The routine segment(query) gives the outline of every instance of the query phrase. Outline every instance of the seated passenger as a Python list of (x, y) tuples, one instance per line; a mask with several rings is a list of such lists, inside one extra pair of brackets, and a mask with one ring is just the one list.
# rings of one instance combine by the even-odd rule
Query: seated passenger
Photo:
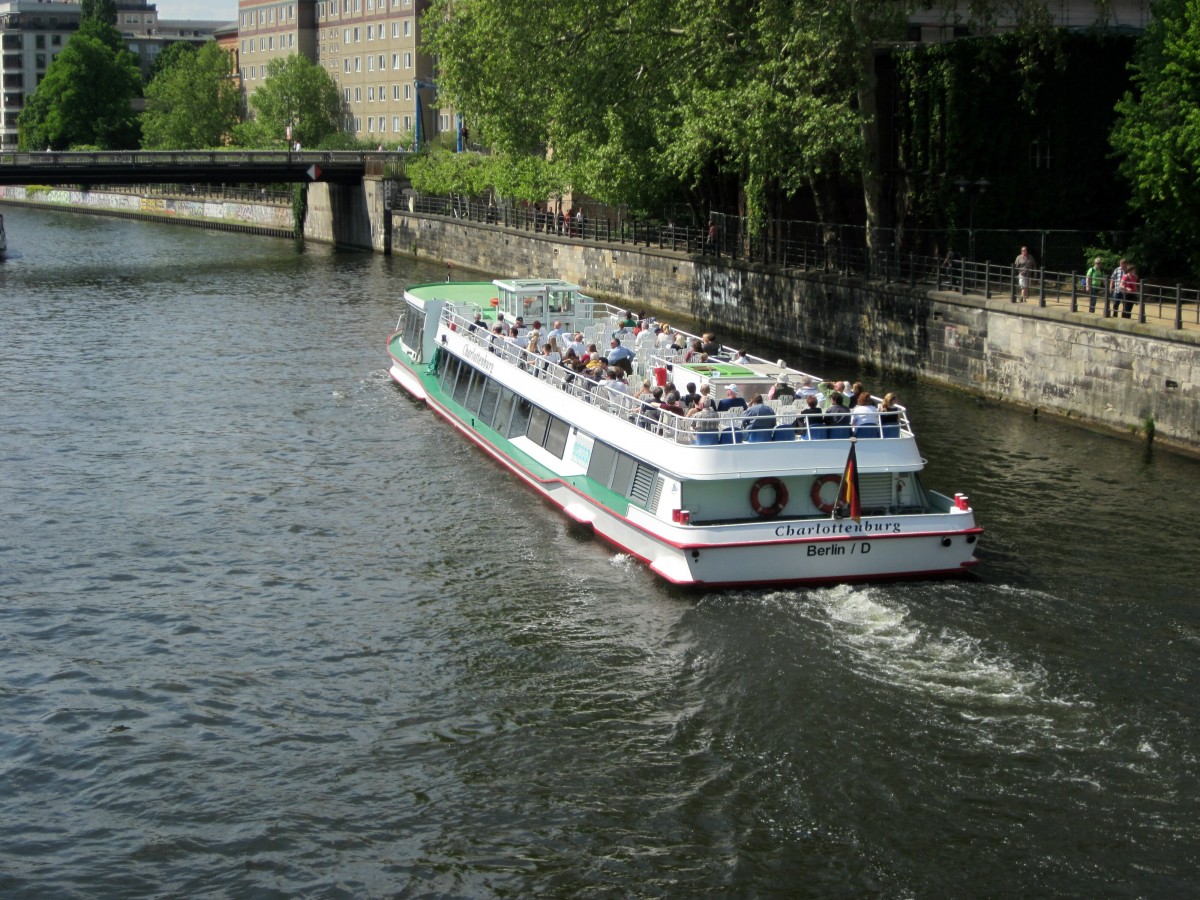
[(684, 355), (684, 363), (700, 362), (704, 353), (700, 339), (694, 339), (691, 343), (691, 345)]
[(794, 423), (801, 432), (815, 437), (819, 433), (812, 430), (821, 427), (824, 423), (823, 412), (819, 405), (817, 394), (813, 394), (805, 397), (806, 408), (799, 413)]
[(716, 403), (711, 396), (711, 388), (709, 384), (705, 384), (700, 387), (697, 398), (697, 402), (703, 406), (710, 409), (716, 410)]
[(726, 397), (717, 404), (717, 411), (722, 412), (734, 408), (746, 409), (746, 402), (740, 395), (740, 390), (737, 385), (731, 383), (726, 386)]
[(776, 424), (775, 410), (766, 404), (762, 394), (758, 394), (753, 397), (751, 404), (745, 411), (745, 416), (742, 421), (742, 428), (749, 432), (762, 431), (768, 434), (773, 430)]
[[(835, 390), (831, 396), (831, 405), (825, 410), (824, 423), (828, 428), (845, 429), (845, 437), (849, 437), (849, 431), (851, 424), (850, 410), (843, 403), (843, 395)], [(832, 434), (836, 437), (843, 437), (841, 431)]]
[(805, 398), (810, 397), (818, 397), (820, 393), (811, 377), (805, 377), (802, 382), (798, 396)]
[(780, 375), (768, 394), (768, 399), (773, 400), (778, 400), (785, 396), (794, 398), (796, 394), (795, 390), (791, 384), (788, 374), (785, 372)]
[(851, 411), (852, 423), (856, 430), (856, 435), (862, 437), (879, 437), (879, 416), (868, 391), (863, 390), (859, 394), (855, 405)]
[(747, 354), (746, 354), (744, 350), (736, 352), (731, 360), (734, 365), (747, 366), (751, 364), (751, 361)]
[(878, 411), (882, 433), (882, 437), (900, 437), (900, 424), (901, 414), (898, 408), (896, 395), (890, 392), (885, 394), (878, 407)]
[(668, 412), (683, 416), (686, 410), (681, 402), (679, 394), (673, 390), (667, 393), (665, 398), (661, 405), (661, 409), (665, 412)]

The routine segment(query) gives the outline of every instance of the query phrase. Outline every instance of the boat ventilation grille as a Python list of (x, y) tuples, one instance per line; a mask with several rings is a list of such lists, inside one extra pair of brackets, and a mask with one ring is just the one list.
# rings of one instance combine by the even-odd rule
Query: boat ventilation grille
[(634, 474), (630, 491), (630, 498), (637, 503), (647, 509), (654, 509), (655, 505), (650, 502), (653, 494), (657, 503), (658, 473), (655, 468), (639, 463)]

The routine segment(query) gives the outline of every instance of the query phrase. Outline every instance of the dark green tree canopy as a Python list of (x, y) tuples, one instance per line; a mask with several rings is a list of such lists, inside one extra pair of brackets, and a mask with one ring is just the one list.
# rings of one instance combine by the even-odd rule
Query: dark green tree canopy
[(1166, 266), (1186, 259), (1193, 272), (1200, 272), (1200, 81), (1200, 0), (1161, 0), (1155, 6), (1155, 15), (1139, 44), (1132, 65), (1134, 88), (1117, 105), (1118, 118), (1112, 134), (1112, 143), (1120, 159), (1120, 169), (1132, 186), (1131, 203), (1142, 223), (1144, 251)]
[(146, 109), (142, 117), (143, 146), (148, 149), (163, 150), (219, 147), (225, 143), (238, 123), (241, 103), (239, 92), (229, 77), (230, 61), (228, 54), (213, 41), (196, 50), (178, 51), (146, 88)]
[(93, 20), (116, 27), (118, 19), (118, 12), (115, 0), (80, 0), (81, 14), (81, 19), (85, 21)]
[(341, 114), (341, 97), (336, 84), (324, 68), (297, 54), (271, 60), (266, 67), (266, 82), (251, 95), (250, 104), (255, 118), (238, 129), (238, 142), (250, 146), (272, 146), (284, 142), (290, 125), (293, 139), (311, 148), (339, 130)]
[(45, 77), (27, 103), (18, 120), (19, 144), (23, 149), (39, 150), (49, 147), (64, 149), (79, 145), (92, 145), (107, 149), (135, 149), (139, 144), (138, 122), (130, 102), (141, 93), (141, 76), (134, 56), (121, 45), (116, 52), (105, 38), (103, 28), (115, 32), (110, 26), (85, 23), (48, 67)]

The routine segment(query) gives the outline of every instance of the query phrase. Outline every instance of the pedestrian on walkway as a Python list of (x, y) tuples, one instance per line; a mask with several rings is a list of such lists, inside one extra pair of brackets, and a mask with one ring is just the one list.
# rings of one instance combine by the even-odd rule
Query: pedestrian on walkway
[(1109, 285), (1109, 290), (1112, 300), (1111, 317), (1117, 317), (1120, 304), (1124, 299), (1124, 278), (1128, 261), (1122, 258), (1110, 276)]
[(1089, 294), (1089, 313), (1095, 313), (1099, 297), (1105, 286), (1105, 277), (1100, 267), (1102, 261), (1100, 257), (1096, 257), (1092, 267), (1087, 270), (1084, 281), (1084, 286)]
[(1018, 277), (1021, 297), (1021, 302), (1026, 302), (1028, 298), (1028, 290), (1030, 283), (1036, 272), (1036, 261), (1029, 252), (1027, 246), (1022, 246), (1020, 254), (1016, 258), (1013, 265)]

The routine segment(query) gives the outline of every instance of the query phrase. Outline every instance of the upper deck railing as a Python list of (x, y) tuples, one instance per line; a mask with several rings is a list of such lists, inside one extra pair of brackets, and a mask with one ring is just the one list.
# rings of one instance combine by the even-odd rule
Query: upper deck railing
[[(527, 349), (519, 344), (476, 325), (448, 304), (441, 313), (442, 323), (473, 344), (571, 396), (621, 420), (639, 425), (653, 435), (677, 445), (746, 444), (790, 440), (848, 439), (852, 437), (887, 440), (913, 436), (905, 407), (897, 407), (893, 419), (882, 413), (886, 421), (865, 422), (852, 427), (850, 415), (839, 414), (845, 424), (821, 424), (808, 428), (799, 396), (792, 405), (770, 403), (776, 412), (771, 417), (748, 417), (740, 406), (713, 418), (688, 417), (659, 408), (620, 389), (614, 389)], [(672, 348), (655, 348), (644, 356), (648, 363), (633, 366), (636, 378), (647, 378), (648, 369), (660, 367), (669, 371), (684, 358)], [(616, 308), (608, 308), (608, 319), (599, 322), (617, 334)], [(823, 379), (801, 372), (791, 372), (795, 377), (825, 384)], [(749, 355), (750, 364), (771, 367), (770, 361)], [(828, 395), (822, 397), (822, 410), (828, 403)], [(697, 336), (682, 332), (690, 341)]]

